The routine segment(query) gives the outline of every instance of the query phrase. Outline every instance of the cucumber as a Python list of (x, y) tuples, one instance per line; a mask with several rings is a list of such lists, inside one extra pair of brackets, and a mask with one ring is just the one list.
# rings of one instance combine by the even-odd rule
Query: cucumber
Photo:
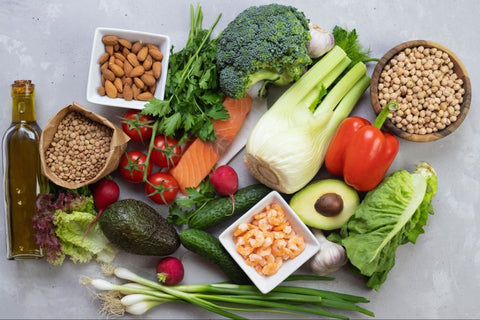
[(189, 220), (188, 224), (190, 228), (204, 230), (216, 225), (232, 217), (239, 216), (243, 214), (256, 204), (259, 201), (272, 191), (271, 189), (261, 184), (255, 184), (240, 189), (234, 194), (235, 204), (235, 209), (232, 215), (232, 201), (230, 197), (223, 197), (212, 200), (203, 207), (198, 210)]
[(186, 229), (180, 232), (180, 240), (183, 246), (190, 251), (195, 253), (205, 258), (212, 263), (218, 266), (231, 281), (237, 284), (247, 284), (252, 283), (248, 277), (226, 250), (217, 238), (203, 230), (194, 229)]

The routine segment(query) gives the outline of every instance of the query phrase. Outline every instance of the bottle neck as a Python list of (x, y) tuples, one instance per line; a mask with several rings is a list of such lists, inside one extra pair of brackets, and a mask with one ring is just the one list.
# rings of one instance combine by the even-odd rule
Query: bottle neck
[(12, 122), (16, 123), (21, 122), (32, 122), (36, 121), (35, 110), (34, 93), (16, 93), (12, 92)]

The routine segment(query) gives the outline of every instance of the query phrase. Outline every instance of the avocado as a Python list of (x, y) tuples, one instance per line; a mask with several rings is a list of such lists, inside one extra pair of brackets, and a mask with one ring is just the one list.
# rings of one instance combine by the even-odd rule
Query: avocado
[(343, 181), (336, 179), (325, 179), (313, 183), (307, 186), (303, 189), (297, 192), (290, 200), (290, 206), (304, 223), (309, 226), (324, 230), (332, 230), (340, 228), (353, 214), (359, 203), (359, 196), (355, 189), (349, 186)]
[(162, 256), (172, 254), (180, 245), (179, 235), (173, 225), (164, 218), (153, 208), (144, 202), (132, 199), (120, 200), (108, 206), (99, 219), (100, 227), (107, 238), (115, 245), (127, 252), (140, 255), (149, 255)]

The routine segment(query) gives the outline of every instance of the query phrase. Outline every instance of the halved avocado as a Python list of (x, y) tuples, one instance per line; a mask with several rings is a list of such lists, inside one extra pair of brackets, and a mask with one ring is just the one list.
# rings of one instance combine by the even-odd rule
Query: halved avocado
[(359, 197), (357, 191), (342, 181), (337, 179), (325, 179), (313, 183), (307, 186), (303, 189), (297, 192), (290, 200), (290, 206), (304, 223), (309, 226), (324, 230), (333, 230), (342, 227), (353, 214), (359, 203)]

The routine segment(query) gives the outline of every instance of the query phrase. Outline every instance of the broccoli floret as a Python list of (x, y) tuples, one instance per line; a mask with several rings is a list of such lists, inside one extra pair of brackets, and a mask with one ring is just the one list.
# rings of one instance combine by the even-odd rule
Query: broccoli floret
[(242, 12), (223, 30), (218, 39), (217, 56), (217, 65), (219, 72), (219, 84), (221, 89), (226, 95), (236, 98), (243, 97), (250, 86), (260, 81), (264, 81), (260, 94), (265, 96), (267, 84), (284, 85), (298, 79), (312, 62), (307, 53), (307, 45), (310, 40), (308, 20), (305, 15), (294, 7), (276, 4), (249, 7)]

